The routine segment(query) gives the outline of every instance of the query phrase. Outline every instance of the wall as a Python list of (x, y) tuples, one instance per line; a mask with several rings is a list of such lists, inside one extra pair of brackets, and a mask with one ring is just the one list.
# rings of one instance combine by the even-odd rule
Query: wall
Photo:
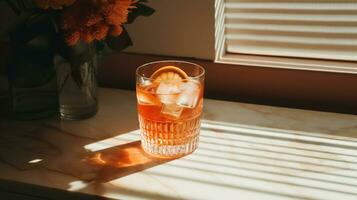
[(133, 52), (137, 53), (161, 55), (197, 58), (213, 60), (214, 58), (214, 0), (150, 0), (148, 5), (154, 8), (156, 11), (151, 17), (139, 17), (133, 24), (126, 26), (134, 42), (134, 46), (127, 49), (126, 52)]

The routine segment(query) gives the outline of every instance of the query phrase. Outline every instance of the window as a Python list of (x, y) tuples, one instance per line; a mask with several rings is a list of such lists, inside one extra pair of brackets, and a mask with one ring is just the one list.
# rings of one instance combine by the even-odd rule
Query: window
[(301, 0), (297, 1), (283, 0), (216, 0), (216, 33), (216, 61), (220, 62), (259, 66), (327, 71), (353, 73), (357, 73), (357, 0)]

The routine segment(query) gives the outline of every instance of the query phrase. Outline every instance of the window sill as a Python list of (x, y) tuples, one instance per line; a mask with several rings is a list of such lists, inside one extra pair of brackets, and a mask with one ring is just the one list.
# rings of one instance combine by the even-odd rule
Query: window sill
[[(356, 163), (356, 148), (357, 116), (341, 114), (291, 109), (205, 99), (205, 102), (199, 148), (193, 154), (171, 161), (151, 157), (143, 153), (140, 147), (136, 107), (135, 93), (130, 91), (100, 88), (99, 93), (100, 105), (98, 114), (91, 119), (75, 122), (52, 119), (29, 122), (18, 122), (1, 119), (2, 138), (9, 138), (11, 148), (0, 146), (2, 158), (0, 165), (0, 178), (26, 184), (42, 186), (44, 191), (31, 190), (22, 186), (17, 187), (0, 184), (1, 191), (46, 198), (51, 198), (54, 193), (45, 188), (54, 188), (64, 191), (77, 192), (116, 199), (219, 199), (223, 197), (236, 197), (242, 199), (287, 199), (296, 198), (318, 199), (322, 196), (334, 199), (357, 199), (354, 183), (357, 172), (353, 164), (346, 163)], [(109, 157), (113, 163), (95, 168), (82, 160), (98, 153)], [(29, 163), (35, 159), (43, 159), (37, 163)]]

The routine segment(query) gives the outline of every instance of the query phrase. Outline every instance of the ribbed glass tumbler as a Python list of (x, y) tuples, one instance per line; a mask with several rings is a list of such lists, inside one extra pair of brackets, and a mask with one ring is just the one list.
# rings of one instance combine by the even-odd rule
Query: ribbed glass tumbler
[(146, 64), (139, 67), (136, 73), (136, 89), (138, 110), (141, 133), (141, 141), (143, 149), (148, 153), (156, 156), (165, 157), (179, 157), (193, 152), (198, 146), (201, 116), (203, 104), (204, 78), (204, 69), (200, 66), (196, 64), (182, 61), (160, 61)]

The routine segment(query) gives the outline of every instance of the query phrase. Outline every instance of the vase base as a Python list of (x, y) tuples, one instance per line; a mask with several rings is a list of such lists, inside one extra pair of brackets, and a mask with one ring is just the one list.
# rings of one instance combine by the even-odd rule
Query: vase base
[(87, 119), (93, 116), (97, 113), (97, 105), (82, 107), (84, 106), (77, 107), (71, 106), (67, 106), (61, 105), (60, 108), (60, 118), (63, 120), (76, 120)]

